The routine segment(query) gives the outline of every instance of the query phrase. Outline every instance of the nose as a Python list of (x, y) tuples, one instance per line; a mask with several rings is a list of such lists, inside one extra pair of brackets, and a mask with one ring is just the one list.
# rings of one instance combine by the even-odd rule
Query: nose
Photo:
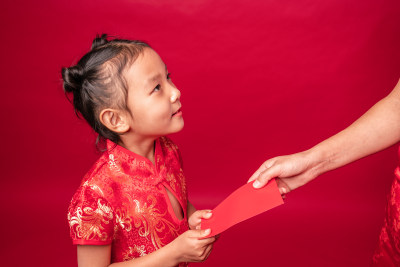
[(172, 90), (171, 97), (170, 96), (171, 103), (173, 103), (180, 99), (181, 93), (175, 86)]

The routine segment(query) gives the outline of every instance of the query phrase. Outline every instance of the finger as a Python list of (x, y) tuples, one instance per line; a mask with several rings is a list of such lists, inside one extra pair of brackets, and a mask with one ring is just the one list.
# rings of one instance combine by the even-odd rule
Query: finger
[(195, 212), (192, 216), (195, 215), (195, 217), (199, 218), (199, 223), (202, 218), (207, 219), (211, 218), (212, 214), (212, 210), (206, 209), (208, 210), (199, 210)]
[(263, 168), (264, 167), (260, 167), (249, 179), (247, 182), (248, 183), (253, 181), (258, 178)]
[(211, 218), (212, 214), (212, 211), (210, 210), (202, 210), (200, 216), (200, 218), (196, 219), (194, 224), (196, 225), (195, 229), (201, 229), (201, 223), (202, 219), (207, 219)]
[(211, 252), (213, 246), (212, 244), (208, 244), (201, 247), (202, 251), (201, 252), (200, 250), (201, 254), (198, 254), (194, 259), (193, 257), (192, 262), (202, 262), (206, 260)]
[(213, 235), (212, 237), (210, 237), (198, 240), (200, 246), (206, 246), (212, 244), (216, 241), (216, 239)]
[(202, 214), (202, 218), (207, 219), (211, 218), (212, 214), (212, 211), (210, 210), (203, 210)]
[(282, 196), (290, 192), (291, 190), (287, 184), (281, 179), (277, 178), (279, 179), (276, 179), (278, 188), (280, 193)]
[(202, 229), (200, 228), (201, 222), (201, 218), (208, 219), (212, 216), (211, 210), (198, 210), (192, 214), (189, 219), (189, 225), (195, 226), (195, 229)]
[(273, 166), (260, 173), (259, 177), (257, 178), (253, 184), (253, 187), (256, 188), (260, 188), (266, 185), (268, 182), (271, 179), (279, 176), (281, 172), (280, 167), (279, 167), (276, 165)]
[(215, 242), (220, 238), (220, 234), (218, 234), (214, 236), (215, 238)]
[(214, 236), (209, 237), (204, 239), (202, 239), (205, 243), (210, 244), (215, 242), (216, 241), (216, 237)]
[(204, 229), (200, 230), (191, 230), (192, 234), (191, 233), (191, 237), (198, 238), (203, 238), (207, 236), (211, 233), (211, 229)]
[(247, 183), (248, 183), (257, 179), (262, 172), (269, 168), (274, 164), (275, 160), (275, 158), (271, 159), (270, 159), (264, 162), (259, 168), (250, 178)]
[(196, 225), (200, 224), (202, 215), (201, 211), (197, 211), (195, 212), (190, 216), (189, 220), (189, 224)]
[(213, 248), (213, 244), (211, 244), (207, 246), (204, 251), (203, 256), (204, 254), (203, 258), (203, 261), (207, 260)]

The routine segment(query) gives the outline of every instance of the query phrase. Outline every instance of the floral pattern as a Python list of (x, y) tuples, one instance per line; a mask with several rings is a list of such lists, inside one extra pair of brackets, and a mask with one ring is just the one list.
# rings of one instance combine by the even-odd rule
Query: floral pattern
[(106, 228), (102, 225), (109, 224), (111, 219), (113, 219), (113, 215), (111, 212), (111, 208), (106, 204), (102, 204), (100, 198), (97, 203), (97, 207), (95, 210), (90, 207), (83, 207), (85, 208), (78, 207), (76, 211), (76, 216), (72, 216), (69, 214), (68, 218), (70, 222), (70, 227), (74, 229), (73, 233), (76, 238), (91, 240), (97, 238), (102, 241), (107, 240), (108, 234), (102, 231)]
[[(71, 202), (68, 214), (71, 236), (74, 244), (89, 245), (101, 245), (112, 244), (112, 262), (119, 262), (147, 255), (171, 242), (179, 235), (188, 230), (186, 210), (187, 210), (187, 197), (186, 186), (179, 152), (175, 144), (169, 138), (163, 137), (156, 140), (155, 149), (155, 165), (148, 160), (108, 140), (107, 149), (85, 176)], [(174, 214), (170, 214), (168, 207), (170, 201), (163, 192), (165, 187), (172, 188), (184, 212), (184, 220), (177, 221)], [(180, 266), (187, 266), (183, 262)]]

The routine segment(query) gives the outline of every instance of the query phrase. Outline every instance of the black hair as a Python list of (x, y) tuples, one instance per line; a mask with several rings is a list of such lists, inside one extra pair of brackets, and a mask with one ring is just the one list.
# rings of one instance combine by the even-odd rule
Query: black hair
[(147, 43), (135, 40), (115, 39), (108, 40), (108, 34), (102, 34), (101, 36), (97, 35), (92, 44), (91, 50), (80, 59), (77, 64), (68, 68), (62, 68), (62, 75), (64, 91), (68, 98), (68, 93), (73, 93), (73, 104), (76, 115), (85, 119), (98, 135), (96, 144), (107, 139), (116, 143), (121, 140), (117, 133), (110, 130), (102, 124), (99, 118), (99, 114), (103, 108), (109, 108), (128, 109), (126, 103), (128, 89), (124, 78), (122, 74), (127, 65), (131, 65), (143, 50), (146, 47), (150, 47)]

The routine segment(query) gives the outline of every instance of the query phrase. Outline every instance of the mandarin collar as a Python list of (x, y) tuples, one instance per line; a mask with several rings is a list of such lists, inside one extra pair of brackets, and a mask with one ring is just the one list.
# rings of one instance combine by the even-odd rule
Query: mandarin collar
[(107, 149), (109, 160), (110, 166), (114, 167), (119, 171), (141, 181), (146, 184), (156, 185), (162, 182), (165, 178), (165, 172), (164, 155), (163, 155), (159, 138), (155, 139), (154, 165), (150, 160), (127, 149), (107, 139)]

